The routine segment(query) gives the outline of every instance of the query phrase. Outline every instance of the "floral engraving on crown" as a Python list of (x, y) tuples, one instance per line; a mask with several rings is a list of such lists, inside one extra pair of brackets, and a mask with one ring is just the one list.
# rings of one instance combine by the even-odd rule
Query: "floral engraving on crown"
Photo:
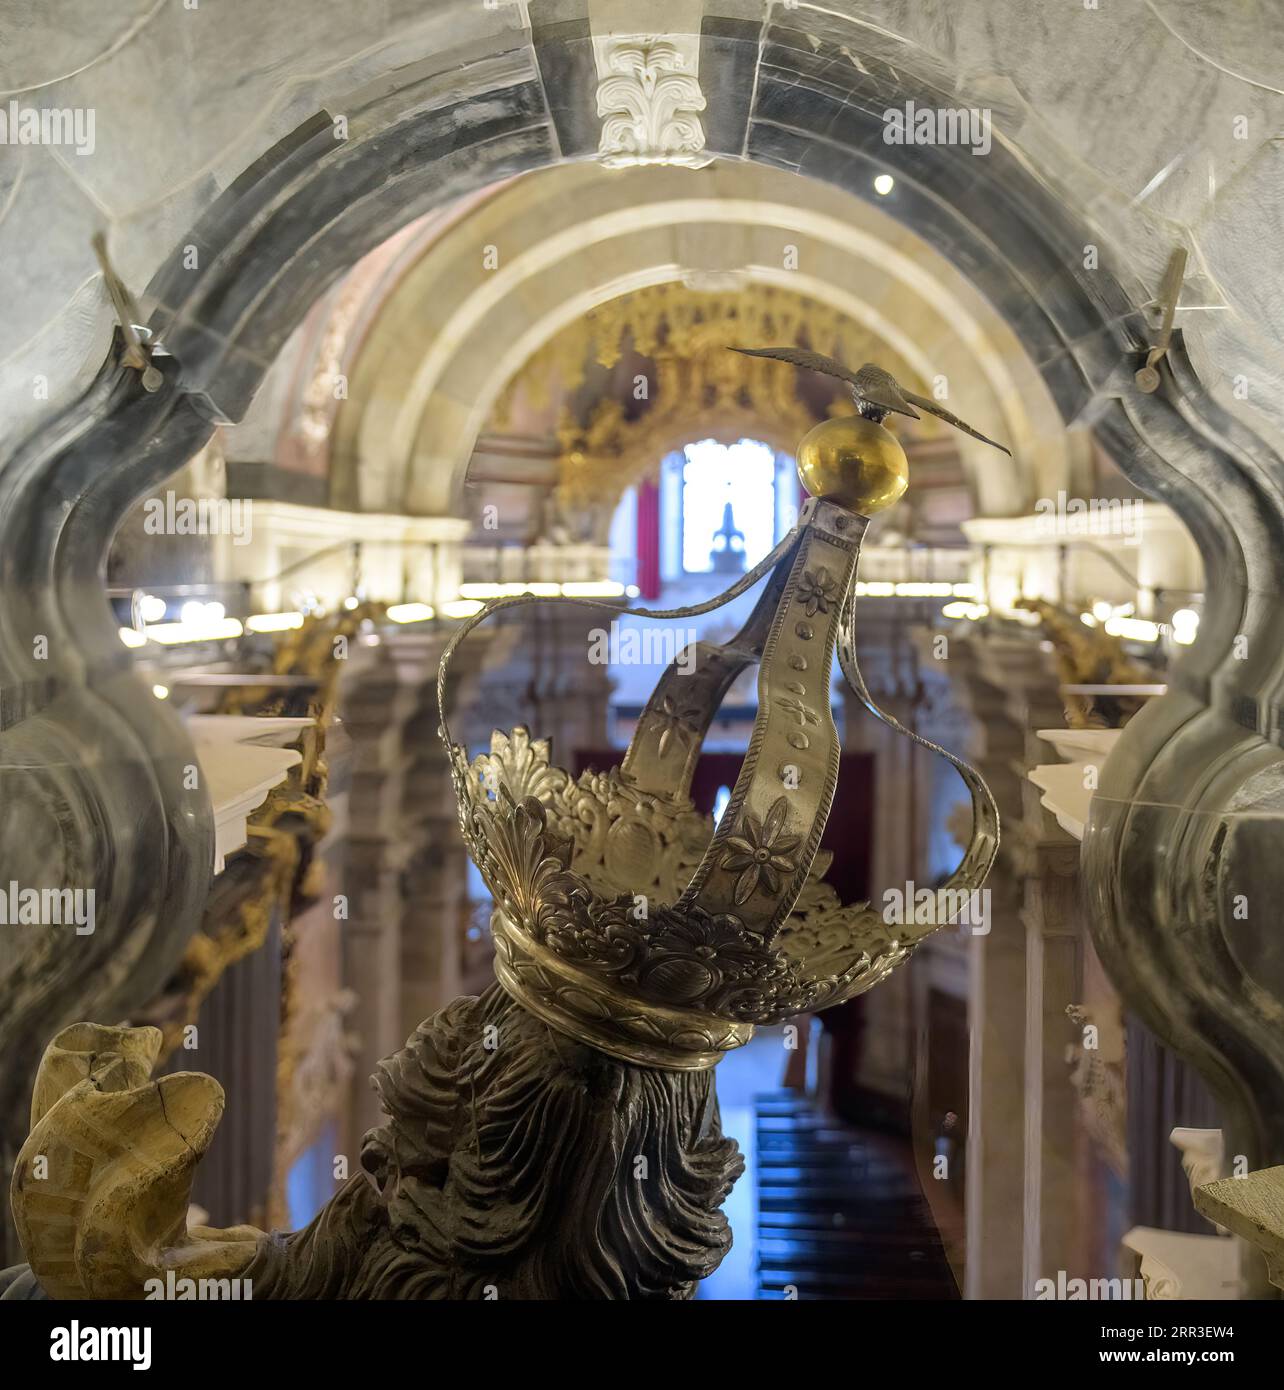
[(660, 756), (664, 756), (671, 742), (676, 738), (685, 747), (689, 747), (692, 739), (698, 735), (701, 713), (699, 709), (678, 709), (671, 697), (667, 695), (662, 698), (660, 710), (656, 714), (656, 722), (660, 729), (658, 748)]
[[(712, 835), (712, 820), (690, 807), (643, 794), (618, 771), (585, 774), (577, 781), (549, 763), (549, 745), (521, 730), (493, 736), (491, 752), (468, 762), (462, 749), (455, 748), (454, 770), (465, 840), (498, 905), (521, 935), (619, 996), (669, 1009), (694, 1010), (736, 1023), (776, 1022), (839, 1001), (884, 977), (912, 948), (898, 946), (866, 905), (844, 910), (832, 888), (819, 881), (832, 856), (818, 855), (810, 880), (774, 946), (731, 913), (712, 914), (696, 906), (673, 908)], [(797, 872), (799, 838), (781, 835), (787, 807), (782, 796), (760, 821), (746, 813), (722, 852), (720, 867), (739, 876), (734, 898), (737, 905), (757, 891), (779, 892), (783, 876)], [(653, 902), (635, 886), (648, 881), (658, 893)], [(625, 840), (624, 852), (612, 858), (616, 834)], [(544, 974), (526, 966), (527, 985)], [(508, 942), (506, 959), (513, 965), (514, 943)]]
[(775, 706), (796, 719), (800, 728), (819, 725), (819, 716), (799, 700), (793, 697), (783, 697), (775, 700)]
[(797, 600), (805, 606), (806, 615), (811, 618), (819, 614), (827, 614), (830, 610), (830, 606), (839, 596), (839, 579), (830, 573), (826, 567), (819, 566), (814, 570), (806, 570), (797, 590)]
[(782, 795), (773, 804), (762, 822), (746, 811), (740, 823), (741, 834), (728, 837), (720, 862), (720, 867), (739, 876), (733, 892), (733, 903), (738, 906), (746, 902), (762, 884), (772, 896), (780, 891), (782, 873), (791, 878), (798, 869), (796, 853), (802, 838), (780, 836), (787, 810), (787, 799)]

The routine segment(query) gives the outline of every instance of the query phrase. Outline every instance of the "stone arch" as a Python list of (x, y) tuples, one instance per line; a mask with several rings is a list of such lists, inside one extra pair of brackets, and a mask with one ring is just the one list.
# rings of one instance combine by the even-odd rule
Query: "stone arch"
[[(330, 463), (345, 494), (374, 510), (445, 511), (458, 500), (474, 442), (500, 390), (531, 354), (580, 314), (624, 292), (682, 277), (685, 267), (780, 286), (831, 304), (891, 347), (927, 381), (943, 374), (955, 399), (1013, 445), (1014, 463), (964, 438), (959, 447), (986, 514), (1017, 513), (1069, 484), (1062, 423), (1037, 373), (1009, 328), (954, 267), (871, 204), (774, 169), (729, 163), (700, 171), (650, 167), (602, 176), (595, 165), (565, 165), (512, 183), (408, 257), (395, 284), (381, 286), (382, 299), (348, 365), (349, 398), (337, 411)], [(480, 268), (480, 247), (522, 248), (493, 271)], [(781, 250), (786, 243), (798, 251), (799, 269), (783, 270)]]
[[(898, 35), (827, 12), (789, 9), (765, 28), (726, 7), (708, 15), (699, 40), (701, 76), (720, 80), (704, 121), (708, 152), (793, 170), (819, 182), (864, 191), (878, 168), (893, 171), (899, 192), (890, 210), (964, 271), (1022, 341), (1065, 421), (1089, 415), (1129, 477), (1175, 507), (1199, 540), (1211, 586), (1199, 640), (1173, 675), (1171, 694), (1130, 725), (1110, 763), (1083, 853), (1104, 951), (1131, 1003), (1211, 1077), (1233, 1116), (1233, 1141), (1254, 1165), (1284, 1159), (1284, 1064), (1277, 1024), (1281, 981), (1256, 981), (1224, 948), (1226, 905), (1208, 897), (1227, 861), (1217, 827), (1231, 822), (1250, 778), (1263, 815), (1272, 810), (1262, 775), (1280, 776), (1284, 536), (1280, 461), (1256, 435), (1215, 404), (1176, 334), (1155, 395), (1139, 395), (1130, 380), (1148, 336), (1142, 308), (1153, 268), (1122, 233), (1101, 247), (1101, 265), (1089, 270), (1082, 251), (1092, 237), (1055, 141), (998, 85), (959, 75), (928, 49), (924, 32)], [(5, 720), (0, 766), (50, 770), (43, 794), (52, 820), (92, 836), (103, 903), (96, 945), (53, 988), (19, 992), (4, 1021), (6, 1112), (21, 1104), (38, 1049), (64, 1010), (114, 1017), (174, 963), (195, 926), (206, 886), (212, 828), (208, 801), (172, 774), (193, 756), (178, 717), (147, 702), (102, 601), (100, 567), (116, 521), (200, 447), (218, 422), (240, 419), (269, 365), (308, 307), (353, 261), (432, 206), (520, 173), (593, 154), (597, 132), (583, 76), (593, 71), (588, 19), (531, 35), (506, 13), (456, 41), (442, 24), (439, 51), (340, 100), (345, 139), (323, 109), (242, 170), (151, 279), (152, 329), (171, 355), (154, 395), (111, 355), (83, 396), (12, 450), (0, 475), (0, 585), (8, 599), (0, 618)], [(882, 111), (907, 99), (930, 105), (988, 104), (999, 107), (999, 136), (988, 159), (967, 161), (949, 148), (884, 145)], [(7, 820), (5, 862), (33, 882), (57, 882), (48, 844), (33, 844), (20, 816)], [(1126, 886), (1120, 859), (1141, 856), (1148, 872)], [(542, 75), (557, 72), (565, 84), (551, 107)], [(1160, 856), (1179, 829), (1193, 852)], [(183, 264), (184, 245), (201, 249), (199, 277)], [(49, 662), (33, 660), (33, 636), (48, 637)], [(1177, 949), (1194, 931), (1202, 945), (1195, 958)], [(1203, 766), (1216, 754), (1219, 777), (1205, 780)]]

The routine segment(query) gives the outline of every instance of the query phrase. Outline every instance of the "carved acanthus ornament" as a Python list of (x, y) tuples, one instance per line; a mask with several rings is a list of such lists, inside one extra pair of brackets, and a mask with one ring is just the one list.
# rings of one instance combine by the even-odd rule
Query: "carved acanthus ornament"
[(597, 114), (603, 121), (598, 153), (607, 167), (619, 168), (655, 164), (702, 168), (713, 160), (705, 151), (706, 136), (699, 114), (707, 105), (698, 80), (699, 34), (658, 37), (641, 35), (594, 40), (600, 81), (596, 92)]

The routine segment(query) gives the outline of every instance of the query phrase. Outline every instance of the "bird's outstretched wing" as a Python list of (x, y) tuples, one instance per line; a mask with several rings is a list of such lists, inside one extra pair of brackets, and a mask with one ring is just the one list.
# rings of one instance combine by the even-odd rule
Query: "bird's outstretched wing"
[(885, 413), (893, 412), (919, 419), (914, 407), (927, 412), (971, 436), (1011, 456), (1010, 450), (976, 430), (929, 398), (904, 390), (889, 373), (873, 364), (866, 364), (856, 373), (852, 373), (831, 357), (805, 349), (786, 347), (754, 349), (731, 348), (741, 354), (778, 360), (839, 378), (851, 384), (858, 405), (864, 402)]
[(1011, 457), (1011, 451), (1004, 446), (982, 434), (968, 425), (958, 417), (943, 408), (934, 401), (904, 390), (903, 395), (909, 402), (978, 440), (992, 446)]
[(819, 353), (805, 349), (787, 347), (775, 348), (747, 349), (734, 347), (730, 350), (746, 355), (774, 359), (842, 379), (854, 386), (858, 385), (856, 376), (834, 359)]
[(868, 363), (854, 374), (833, 358), (805, 349), (793, 348), (731, 349), (745, 355), (771, 358), (836, 377), (851, 384), (854, 398), (858, 406), (866, 402), (885, 412), (894, 412), (918, 419), (917, 414), (909, 405), (890, 374)]

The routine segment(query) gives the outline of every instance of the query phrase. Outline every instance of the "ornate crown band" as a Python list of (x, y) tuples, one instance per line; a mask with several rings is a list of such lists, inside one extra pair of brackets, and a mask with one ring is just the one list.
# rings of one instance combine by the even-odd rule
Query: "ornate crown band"
[[(921, 939), (957, 916), (959, 904), (983, 883), (999, 844), (997, 809), (982, 779), (968, 764), (905, 729), (874, 706), (857, 667), (853, 634), (855, 572), (867, 518), (837, 502), (813, 497), (803, 506), (798, 525), (767, 558), (711, 603), (679, 610), (626, 609), (586, 599), (500, 598), (459, 628), (441, 660), (439, 698), (465, 842), (495, 898), (496, 975), (518, 1001), (557, 1030), (628, 1062), (674, 1069), (706, 1068), (750, 1038), (754, 1026), (829, 1007), (871, 988), (907, 957)], [(661, 618), (688, 618), (728, 603), (764, 578), (768, 581), (744, 629), (725, 644), (697, 643), (694, 659), (672, 663), (655, 687), (620, 767), (575, 778), (550, 762), (548, 744), (523, 729), (494, 734), (490, 751), (472, 759), (451, 741), (444, 707), (449, 658), (473, 626), (501, 608), (550, 600)], [(835, 648), (849, 686), (876, 717), (953, 763), (973, 797), (973, 834), (960, 866), (937, 894), (937, 911), (919, 914), (920, 925), (889, 927), (866, 902), (844, 907), (821, 877), (831, 857), (817, 853), (836, 787), (840, 748), (830, 708), (830, 667)], [(741, 772), (719, 824), (694, 810), (688, 788), (708, 729), (732, 681), (751, 663), (759, 663), (758, 712)], [(885, 434), (877, 422), (841, 420), (818, 426)]]

